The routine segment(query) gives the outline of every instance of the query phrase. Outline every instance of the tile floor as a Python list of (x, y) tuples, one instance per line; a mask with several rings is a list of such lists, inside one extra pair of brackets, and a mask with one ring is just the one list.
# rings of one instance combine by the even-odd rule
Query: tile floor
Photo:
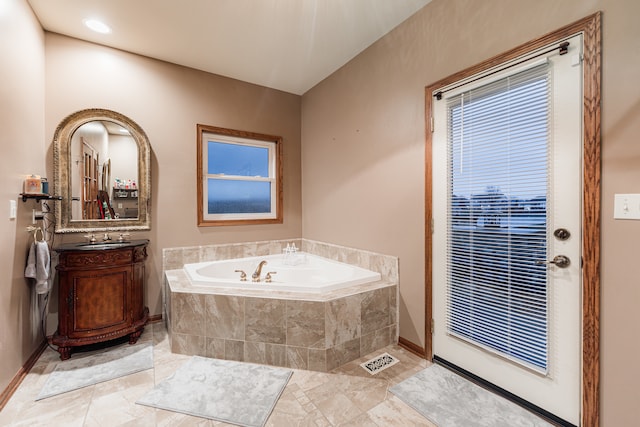
[[(231, 426), (224, 423), (135, 404), (135, 401), (171, 374), (190, 357), (171, 353), (164, 322), (148, 324), (139, 342), (152, 340), (154, 345), (154, 369), (145, 371), (39, 401), (34, 401), (50, 373), (59, 361), (57, 352), (47, 348), (0, 414), (0, 426), (172, 426)], [(388, 391), (389, 387), (405, 379), (428, 366), (428, 362), (394, 344), (327, 373), (302, 370), (295, 370), (266, 425), (270, 427), (309, 426), (435, 426)], [(358, 365), (386, 351), (401, 361), (373, 376)]]

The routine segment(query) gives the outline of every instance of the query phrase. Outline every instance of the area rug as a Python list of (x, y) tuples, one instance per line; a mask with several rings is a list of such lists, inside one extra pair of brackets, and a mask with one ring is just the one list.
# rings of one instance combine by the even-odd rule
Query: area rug
[(39, 400), (99, 383), (153, 368), (153, 348), (150, 342), (136, 345), (127, 345), (107, 350), (101, 353), (93, 354), (82, 357), (72, 358), (58, 363), (53, 371), (49, 375), (45, 384), (35, 400)]
[(551, 427), (552, 425), (519, 406), (469, 381), (447, 369), (437, 365), (432, 365), (389, 389), (391, 392), (403, 401), (439, 427), (461, 426), (470, 427)]
[(247, 427), (264, 426), (292, 374), (292, 370), (261, 365), (193, 356), (189, 361), (177, 369), (175, 373), (162, 382), (135, 403)]

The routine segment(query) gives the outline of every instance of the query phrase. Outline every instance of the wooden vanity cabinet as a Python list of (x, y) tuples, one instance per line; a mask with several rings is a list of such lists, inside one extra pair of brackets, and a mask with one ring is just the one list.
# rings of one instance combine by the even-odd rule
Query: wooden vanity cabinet
[(57, 267), (59, 282), (59, 316), (58, 329), (51, 339), (51, 343), (58, 346), (58, 351), (62, 360), (70, 358), (72, 348), (111, 340), (128, 335), (130, 344), (135, 344), (140, 336), (148, 320), (149, 310), (144, 305), (145, 265), (148, 240), (137, 240), (132, 242), (89, 245), (67, 244), (54, 249), (59, 253), (59, 261)]

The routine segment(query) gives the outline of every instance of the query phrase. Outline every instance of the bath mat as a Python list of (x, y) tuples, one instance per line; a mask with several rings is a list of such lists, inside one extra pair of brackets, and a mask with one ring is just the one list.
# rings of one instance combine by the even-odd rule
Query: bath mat
[(145, 370), (153, 368), (153, 349), (151, 343), (145, 343), (136, 345), (127, 345), (110, 349), (104, 352), (66, 360), (58, 363), (47, 379), (36, 400), (44, 399), (56, 395), (128, 375)]
[(372, 375), (374, 375), (383, 370), (389, 367), (394, 365), (399, 362), (399, 360), (387, 353), (383, 353), (383, 354), (361, 364), (360, 366)]
[(190, 360), (179, 368), (167, 379), (163, 381), (135, 403), (195, 416), (243, 426), (264, 426), (293, 371), (287, 369), (247, 363), (193, 356)]
[(514, 403), (503, 398), (489, 391), (438, 365), (433, 365), (390, 388), (391, 392), (426, 418), (440, 427), (458, 426), (475, 427), (551, 427), (552, 425)]

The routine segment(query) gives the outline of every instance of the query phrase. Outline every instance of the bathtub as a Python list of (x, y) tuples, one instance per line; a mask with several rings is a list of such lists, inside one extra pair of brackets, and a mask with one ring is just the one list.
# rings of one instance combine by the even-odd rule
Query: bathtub
[[(380, 273), (303, 252), (298, 252), (293, 254), (281, 254), (185, 264), (183, 268), (193, 287), (201, 287), (235, 288), (257, 290), (291, 291), (295, 292), (320, 293), (378, 281), (382, 279)], [(251, 276), (261, 261), (268, 261), (262, 268), (261, 282), (253, 282)], [(240, 274), (237, 270), (245, 271), (246, 275), (246, 281), (241, 281)], [(271, 284), (265, 281), (266, 274), (271, 273), (272, 279)]]

